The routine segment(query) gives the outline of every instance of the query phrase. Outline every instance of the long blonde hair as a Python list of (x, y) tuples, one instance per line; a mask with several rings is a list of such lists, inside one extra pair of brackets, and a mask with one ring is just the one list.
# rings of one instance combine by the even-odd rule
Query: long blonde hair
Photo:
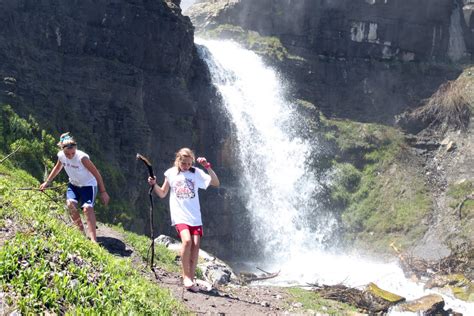
[(185, 158), (192, 158), (193, 163), (194, 165), (195, 159), (195, 155), (193, 151), (190, 149), (185, 147), (180, 149), (176, 152), (175, 157), (174, 166), (178, 169), (178, 173), (181, 171), (179, 167), (179, 163)]

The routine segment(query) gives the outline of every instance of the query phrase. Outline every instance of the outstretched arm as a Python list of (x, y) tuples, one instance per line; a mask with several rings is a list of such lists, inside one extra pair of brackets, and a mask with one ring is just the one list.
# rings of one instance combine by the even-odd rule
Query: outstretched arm
[(99, 189), (100, 197), (101, 200), (104, 205), (107, 205), (110, 199), (110, 198), (107, 192), (104, 184), (103, 179), (100, 173), (91, 160), (86, 157), (83, 157), (81, 161), (82, 161), (83, 165), (89, 170), (96, 179), (98, 184)]
[(197, 157), (197, 162), (201, 164), (207, 171), (208, 173), (211, 177), (210, 185), (217, 187), (220, 185), (220, 182), (216, 174), (212, 169), (211, 165), (207, 160), (207, 159), (203, 157), (199, 157), (198, 159)]
[(42, 190), (46, 189), (52, 182), (54, 178), (55, 178), (62, 169), (63, 167), (62, 163), (58, 160), (53, 168), (51, 172), (44, 183), (41, 184), (39, 189)]
[(156, 183), (156, 177), (150, 177), (148, 178), (148, 182), (153, 188), (153, 192), (159, 196), (161, 198), (165, 198), (168, 193), (170, 185), (166, 177), (163, 184), (161, 187)]

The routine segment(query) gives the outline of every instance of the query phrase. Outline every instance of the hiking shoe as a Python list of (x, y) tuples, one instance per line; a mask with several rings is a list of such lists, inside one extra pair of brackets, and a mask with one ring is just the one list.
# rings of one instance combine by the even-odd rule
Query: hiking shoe
[(196, 293), (200, 291), (200, 288), (196, 285), (194, 284), (190, 286), (185, 286), (186, 290), (191, 292)]

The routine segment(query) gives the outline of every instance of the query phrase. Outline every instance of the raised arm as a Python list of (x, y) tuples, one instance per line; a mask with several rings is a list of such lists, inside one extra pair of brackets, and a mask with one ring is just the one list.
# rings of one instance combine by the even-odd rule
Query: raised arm
[(207, 159), (203, 157), (199, 157), (198, 159), (197, 157), (197, 162), (201, 164), (207, 171), (211, 178), (210, 185), (217, 187), (220, 185), (220, 182), (216, 174), (213, 170), (211, 165), (207, 160)]

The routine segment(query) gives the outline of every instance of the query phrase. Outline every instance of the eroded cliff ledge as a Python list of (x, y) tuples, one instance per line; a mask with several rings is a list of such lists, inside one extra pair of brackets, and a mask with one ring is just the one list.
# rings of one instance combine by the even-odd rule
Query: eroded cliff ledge
[(452, 62), (471, 62), (474, 49), (474, 30), (472, 26), (472, 1), (440, 0), (395, 1), (391, 0), (345, 0), (325, 1), (303, 0), (296, 1), (278, 0), (251, 1), (247, 0), (202, 0), (195, 4), (188, 13), (197, 29), (203, 31), (217, 30), (222, 37), (235, 37), (240, 31), (251, 32), (252, 42), (257, 37), (273, 38), (281, 42), (279, 61), (275, 62), (293, 85), (290, 90), (293, 97), (314, 103), (328, 116), (349, 117), (357, 120), (392, 123), (395, 116), (410, 107), (417, 106), (420, 100), (429, 97), (444, 81), (456, 78), (460, 71)]

